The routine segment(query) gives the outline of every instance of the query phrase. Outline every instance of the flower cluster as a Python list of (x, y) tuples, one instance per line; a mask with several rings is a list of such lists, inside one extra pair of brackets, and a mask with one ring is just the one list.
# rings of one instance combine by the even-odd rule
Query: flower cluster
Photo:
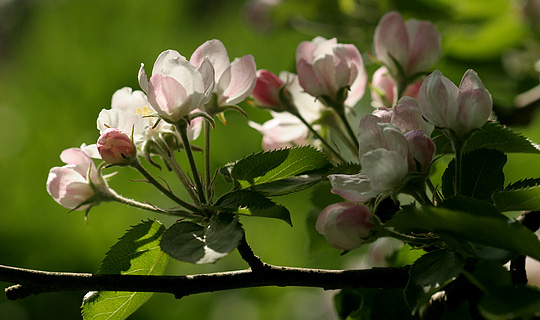
[[(423, 204), (427, 202), (424, 189), (436, 151), (431, 135), (436, 126), (454, 141), (464, 139), (485, 123), (491, 112), (491, 97), (474, 71), (470, 70), (465, 74), (459, 88), (437, 71), (427, 76), (440, 55), (440, 36), (433, 23), (412, 19), (405, 22), (399, 13), (391, 12), (382, 17), (375, 31), (374, 40), (374, 58), (381, 66), (373, 75), (370, 83), (372, 104), (377, 109), (361, 119), (358, 130), (352, 130), (345, 116), (364, 94), (367, 81), (361, 55), (353, 45), (337, 43), (336, 39), (328, 40), (320, 37), (300, 43), (296, 51), (298, 76), (283, 72), (279, 77), (265, 69), (257, 72), (257, 84), (252, 95), (255, 105), (271, 109), (272, 119), (262, 125), (250, 124), (263, 134), (263, 148), (268, 150), (309, 143), (324, 148), (335, 162), (358, 161), (362, 169), (358, 174), (330, 174), (328, 178), (332, 186), (332, 192), (351, 202), (331, 205), (320, 214), (317, 229), (332, 246), (346, 250), (358, 247), (377, 232), (367, 232), (376, 227), (376, 219), (368, 218), (369, 223), (355, 223), (351, 221), (363, 221), (367, 211), (372, 216), (373, 205), (358, 207), (358, 203), (372, 203), (373, 199), (390, 196), (395, 200), (398, 193), (410, 194)], [(337, 144), (348, 149), (350, 154), (335, 148)]]
[[(230, 62), (225, 46), (218, 40), (210, 40), (201, 45), (193, 54), (189, 61), (175, 50), (168, 50), (161, 53), (154, 64), (150, 78), (145, 74), (144, 63), (140, 68), (138, 77), (141, 90), (136, 90), (126, 87), (118, 90), (113, 94), (110, 109), (103, 109), (98, 116), (97, 125), (100, 135), (96, 144), (78, 149), (69, 149), (62, 152), (61, 159), (68, 165), (51, 169), (47, 183), (47, 190), (54, 200), (66, 208), (77, 210), (87, 210), (103, 201), (126, 201), (109, 188), (101, 171), (103, 164), (97, 167), (91, 158), (103, 160), (107, 165), (133, 166), (139, 170), (143, 170), (138, 160), (139, 156), (145, 157), (150, 163), (159, 166), (151, 158), (155, 156), (160, 157), (167, 167), (171, 167), (170, 158), (173, 151), (181, 148), (190, 149), (189, 141), (197, 139), (202, 129), (202, 117), (209, 119), (244, 100), (254, 89), (256, 82), (256, 67), (252, 55), (247, 55)], [(185, 128), (185, 141), (182, 136), (181, 128)]]

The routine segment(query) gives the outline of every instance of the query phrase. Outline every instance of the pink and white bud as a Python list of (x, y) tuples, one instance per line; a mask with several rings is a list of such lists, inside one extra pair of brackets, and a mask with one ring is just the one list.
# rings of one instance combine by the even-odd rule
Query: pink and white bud
[(421, 73), (427, 73), (440, 56), (440, 35), (433, 24), (429, 22), (412, 19), (405, 22), (398, 12), (389, 12), (382, 17), (376, 28), (374, 38), (375, 55), (388, 69), (394, 78), (399, 77), (409, 78)]
[(200, 71), (177, 52), (173, 50), (168, 50), (161, 53), (154, 64), (150, 81), (148, 80), (142, 64), (139, 72), (139, 83), (142, 89), (146, 91), (148, 95), (148, 101), (162, 119), (171, 123), (175, 123), (189, 114), (193, 110), (202, 106), (209, 101), (210, 97), (208, 90), (209, 85), (204, 79)]
[(264, 107), (271, 108), (275, 110), (280, 110), (282, 107), (280, 100), (280, 90), (285, 84), (278, 76), (271, 72), (266, 70), (257, 70), (257, 81), (254, 89), (252, 93), (252, 96), (254, 100), (259, 106)]
[(136, 155), (136, 150), (129, 136), (118, 129), (114, 128), (109, 128), (102, 133), (97, 142), (97, 149), (103, 160), (109, 164), (120, 165), (129, 164)]
[(418, 130), (413, 130), (404, 135), (408, 142), (408, 154), (409, 172), (415, 172), (428, 173), (432, 162), (435, 156), (436, 152), (436, 147), (434, 142), (421, 130), (417, 129)]
[(102, 190), (107, 190), (108, 186), (98, 171), (90, 156), (94, 152), (89, 148), (83, 145), (81, 149), (77, 148), (72, 148), (64, 150), (60, 156), (61, 160), (67, 164), (62, 167), (55, 167), (50, 170), (47, 180), (46, 187), (48, 192), (55, 201), (67, 209), (76, 210), (85, 210), (94, 204), (90, 203), (81, 205), (96, 197), (96, 188)]
[(353, 106), (360, 100), (364, 93), (367, 82), (367, 75), (365, 71), (361, 55), (356, 47), (351, 44), (338, 44), (335, 38), (328, 40), (321, 37), (317, 37), (310, 41), (305, 41), (300, 43), (297, 49), (296, 54), (297, 70), (299, 78), (300, 84), (305, 91), (314, 97), (318, 98), (324, 96), (335, 102), (338, 98), (338, 93), (348, 87), (347, 97), (345, 101), (346, 106)]
[(332, 247), (342, 250), (351, 250), (357, 248), (368, 241), (372, 232), (376, 225), (374, 220), (373, 215), (367, 206), (356, 204), (343, 202), (330, 205), (321, 212), (316, 223), (316, 230), (323, 235)]
[(195, 50), (190, 59), (190, 63), (200, 70), (206, 59), (213, 68), (213, 80), (214, 84), (212, 92), (218, 95), (217, 102), (219, 106), (228, 106), (238, 104), (251, 94), (256, 84), (257, 79), (256, 66), (253, 56), (247, 55), (235, 59), (231, 64), (226, 48), (220, 40), (214, 39), (205, 42)]
[[(381, 67), (373, 74), (371, 88), (372, 105), (376, 107), (381, 106), (390, 107), (394, 106), (397, 102), (398, 97), (397, 88), (395, 81), (389, 73), (386, 67)], [(402, 94), (403, 97), (407, 96), (408, 97), (417, 98), (422, 81), (420, 80), (408, 86)]]
[(491, 96), (489, 92), (485, 87), (475, 71), (469, 70), (465, 73), (461, 81), (459, 88), (447, 78), (442, 75), (440, 71), (436, 70), (425, 79), (420, 89), (419, 98), (419, 104), (422, 114), (426, 119), (437, 127), (451, 129), (457, 137), (464, 137), (474, 130), (483, 126), (491, 114), (493, 105)]

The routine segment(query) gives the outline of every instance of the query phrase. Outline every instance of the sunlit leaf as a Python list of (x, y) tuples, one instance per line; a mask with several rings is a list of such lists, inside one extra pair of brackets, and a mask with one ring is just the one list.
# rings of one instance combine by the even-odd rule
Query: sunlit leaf
[[(235, 180), (239, 182), (242, 188), (257, 186), (261, 189), (260, 185), (313, 172), (325, 170), (331, 167), (327, 157), (325, 154), (311, 147), (300, 147), (259, 153), (251, 155), (237, 162), (230, 172), (231, 177)], [(285, 187), (290, 189), (290, 185), (296, 181), (290, 180)], [(270, 193), (277, 194), (284, 194), (273, 189)], [(299, 180), (300, 184), (305, 184), (305, 181)]]
[(492, 197), (496, 207), (502, 212), (509, 211), (519, 211), (540, 210), (540, 186), (533, 187), (511, 190), (505, 190), (498, 192), (494, 193)]
[[(160, 222), (147, 220), (129, 229), (108, 252), (97, 273), (108, 274), (153, 275), (162, 275), (165, 269), (167, 261), (167, 255), (160, 250), (159, 244), (161, 237), (165, 231), (165, 227)], [(86, 295), (82, 305), (83, 320), (120, 320), (125, 319), (134, 312), (152, 296), (152, 292), (130, 292), (103, 291), (99, 292), (90, 292)]]

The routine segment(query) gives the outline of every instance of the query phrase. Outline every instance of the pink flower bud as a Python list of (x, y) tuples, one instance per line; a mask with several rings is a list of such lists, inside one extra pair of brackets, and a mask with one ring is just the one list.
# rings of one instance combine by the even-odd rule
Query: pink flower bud
[[(386, 67), (381, 67), (373, 74), (371, 88), (371, 95), (374, 106), (382, 106), (391, 107), (396, 104), (398, 97), (397, 89), (395, 81), (389, 73)], [(403, 97), (408, 96), (416, 99), (422, 82), (421, 79), (408, 86), (402, 94)]]
[(118, 165), (123, 164), (128, 164), (135, 155), (136, 153), (133, 143), (127, 134), (124, 133), (118, 129), (114, 128), (109, 128), (102, 133), (97, 142), (98, 151), (104, 161), (110, 164), (114, 164)]
[(320, 214), (317, 221), (316, 226), (317, 231), (323, 235), (332, 247), (343, 250), (351, 250), (359, 247), (368, 240), (375, 225), (372, 213), (367, 206), (351, 203), (343, 202), (330, 205), (323, 210)]
[(257, 80), (256, 85), (252, 93), (253, 98), (257, 104), (263, 107), (268, 107), (274, 109), (281, 109), (281, 104), (279, 94), (279, 92), (284, 83), (278, 76), (269, 71), (265, 70), (257, 70)]
[(440, 71), (436, 70), (427, 77), (422, 84), (419, 94), (419, 105), (422, 113), (425, 118), (437, 127), (451, 129), (457, 137), (463, 137), (484, 125), (491, 114), (493, 102), (490, 94), (481, 81), (476, 72), (469, 70), (465, 73), (461, 81), (459, 88), (447, 78), (442, 75)]
[(398, 12), (391, 12), (384, 15), (379, 22), (376, 28), (374, 38), (375, 53), (378, 60), (382, 61), (394, 78), (398, 76), (409, 78), (419, 73), (428, 72), (440, 55), (440, 35), (433, 24), (429, 22), (412, 19), (405, 22)]
[(338, 44), (335, 38), (328, 40), (321, 37), (316, 37), (311, 42), (307, 41), (301, 42), (296, 51), (297, 70), (300, 84), (305, 91), (314, 97), (318, 98), (323, 96), (327, 97), (335, 103), (338, 98), (338, 91), (347, 90), (347, 98), (344, 105), (350, 106), (354, 106), (364, 94), (367, 81), (367, 75), (365, 71), (361, 55), (356, 47), (351, 44)]
[(432, 161), (435, 156), (436, 147), (434, 142), (421, 130), (417, 130), (409, 131), (405, 136), (409, 145), (408, 151), (409, 151), (408, 155), (409, 171), (412, 172), (417, 172), (428, 173)]

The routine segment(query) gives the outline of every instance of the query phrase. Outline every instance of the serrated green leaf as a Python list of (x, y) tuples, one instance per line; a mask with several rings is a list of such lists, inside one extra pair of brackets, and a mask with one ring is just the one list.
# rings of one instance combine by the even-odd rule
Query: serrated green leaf
[(237, 162), (231, 171), (231, 175), (235, 180), (239, 182), (242, 188), (246, 188), (300, 175), (311, 172), (325, 169), (331, 166), (330, 162), (325, 154), (311, 147), (305, 146), (267, 152), (263, 152), (251, 155)]
[[(506, 153), (531, 153), (540, 154), (540, 147), (535, 143), (531, 141), (527, 138), (507, 127), (497, 122), (492, 121), (488, 121), (481, 129), (473, 133), (467, 142), (464, 151), (466, 152), (482, 148), (487, 149), (494, 149)], [(442, 154), (453, 153), (451, 142), (445, 136), (439, 135), (436, 132), (432, 135), (439, 137), (435, 140), (437, 153)]]
[(256, 185), (255, 185), (250, 188), (266, 196), (277, 196), (284, 195), (300, 191), (308, 188), (320, 182), (324, 178), (326, 177), (326, 172), (324, 171), (322, 172), (313, 172), (299, 175), (292, 177), (281, 179), (274, 181)]
[[(161, 237), (165, 231), (163, 224), (157, 221), (147, 220), (129, 229), (108, 252), (97, 273), (108, 274), (153, 275), (162, 275), (165, 269), (167, 261), (167, 255), (160, 250), (159, 244)], [(90, 292), (85, 296), (82, 306), (83, 320), (120, 320), (125, 319), (134, 312), (152, 296), (152, 292), (120, 292), (103, 291), (99, 292)]]
[[(494, 192), (503, 188), (504, 182), (504, 177), (503, 168), (506, 163), (507, 159), (506, 155), (499, 150), (478, 149), (464, 154), (462, 158), (462, 172), (461, 195), (468, 196), (478, 199), (487, 201), (491, 201), (491, 196)], [(442, 187), (443, 195), (447, 198), (454, 197), (455, 158), (449, 164), (442, 177)]]
[(243, 236), (243, 230), (237, 218), (231, 214), (221, 213), (213, 218), (211, 222), (205, 226), (201, 226), (192, 222), (184, 221), (177, 222), (165, 231), (160, 243), (161, 249), (175, 259), (186, 262), (200, 264), (213, 263), (222, 258), (235, 249), (238, 245)]
[(465, 264), (465, 260), (459, 255), (454, 252), (445, 249), (427, 253), (414, 262), (409, 272), (410, 276), (405, 292), (406, 301), (413, 310), (415, 312), (428, 304), (432, 295), (441, 289), (456, 278), (461, 272)]
[(526, 188), (533, 187), (540, 185), (540, 178), (530, 178), (528, 179), (520, 180), (510, 184), (503, 190), (507, 191), (510, 190), (514, 190)]
[(286, 222), (292, 226), (292, 223), (289, 211), (283, 206), (277, 204), (260, 193), (247, 189), (242, 190), (237, 190), (224, 194), (212, 207), (215, 209), (228, 212), (259, 217), (264, 217), (280, 219)]
[(414, 230), (428, 232), (432, 232), (443, 237), (450, 237), (462, 241), (468, 241), (483, 244), (497, 248), (507, 249), (516, 253), (530, 256), (535, 259), (540, 261), (540, 242), (535, 234), (516, 221), (509, 220), (501, 214), (499, 217), (488, 214), (477, 214), (437, 207), (425, 207), (421, 208), (407, 207), (396, 214), (394, 218), (386, 223), (386, 227), (391, 227), (401, 232), (407, 232)]
[(525, 211), (540, 210), (540, 186), (536, 186), (534, 187), (521, 189), (509, 190), (505, 190), (498, 192), (494, 193), (492, 196), (494, 203), (498, 210), (503, 212), (510, 211)]

